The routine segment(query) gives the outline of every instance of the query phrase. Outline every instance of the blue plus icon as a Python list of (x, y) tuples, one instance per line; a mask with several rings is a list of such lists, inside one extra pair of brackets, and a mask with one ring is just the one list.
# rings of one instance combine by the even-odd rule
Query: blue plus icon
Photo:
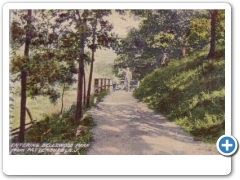
[(238, 144), (236, 139), (232, 136), (228, 136), (224, 135), (225, 136), (221, 136), (218, 140), (216, 145), (218, 150), (222, 155), (229, 156), (235, 153), (238, 147)]

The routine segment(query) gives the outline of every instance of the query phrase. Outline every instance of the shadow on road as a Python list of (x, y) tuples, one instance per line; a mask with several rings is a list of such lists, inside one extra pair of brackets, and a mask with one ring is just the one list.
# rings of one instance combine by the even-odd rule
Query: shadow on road
[(87, 154), (110, 154), (126, 155), (157, 154), (165, 155), (178, 154), (218, 154), (215, 146), (196, 141), (188, 134), (181, 130), (181, 128), (172, 122), (167, 120), (164, 116), (157, 114), (153, 111), (147, 108), (146, 104), (139, 102), (131, 96), (131, 93), (123, 92), (114, 92), (107, 96), (104, 101), (98, 104), (98, 108), (93, 109), (89, 111), (90, 112), (98, 125), (93, 130), (94, 136), (94, 140)]

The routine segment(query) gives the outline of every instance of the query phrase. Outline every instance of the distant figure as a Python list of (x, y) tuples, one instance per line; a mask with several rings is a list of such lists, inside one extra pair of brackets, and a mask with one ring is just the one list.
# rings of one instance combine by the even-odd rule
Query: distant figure
[(130, 92), (130, 83), (132, 79), (132, 74), (129, 68), (127, 68), (125, 76), (125, 83), (126, 91), (129, 92)]
[(113, 91), (117, 90), (116, 89), (116, 83), (117, 85), (116, 80), (115, 78), (112, 78), (112, 81)]
[(161, 59), (160, 64), (161, 62), (161, 67), (169, 66), (168, 65), (168, 58), (166, 53), (163, 53), (163, 57)]
[[(122, 90), (126, 89), (126, 80), (124, 79), (123, 85), (121, 89)], [(126, 69), (123, 69), (122, 72), (123, 76), (126, 77)]]

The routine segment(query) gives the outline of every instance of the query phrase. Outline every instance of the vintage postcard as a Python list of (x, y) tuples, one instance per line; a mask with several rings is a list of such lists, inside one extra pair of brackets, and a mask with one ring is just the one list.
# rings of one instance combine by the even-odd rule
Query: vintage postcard
[[(200, 3), (184, 6), (172, 4), (143, 4), (126, 3), (110, 4), (107, 9), (100, 3), (93, 4), (89, 3), (69, 4), (51, 4), (47, 9), (39, 3), (39, 7), (35, 4), (24, 4), (12, 3), (5, 5), (5, 22), (8, 27), (8, 34), (3, 34), (8, 37), (9, 47), (5, 53), (9, 76), (9, 103), (8, 140), (9, 146), (7, 155), (10, 159), (30, 157), (17, 155), (39, 155), (32, 158), (49, 158), (56, 154), (59, 160), (63, 158), (67, 161), (72, 161), (74, 156), (81, 162), (84, 154), (84, 162), (98, 157), (105, 162), (105, 155), (132, 155), (134, 156), (107, 156), (106, 161), (110, 162), (112, 157), (116, 160), (114, 164), (122, 157), (132, 159), (130, 164), (139, 162), (143, 157), (146, 162), (170, 159), (185, 159), (190, 162), (186, 155), (196, 155), (195, 158), (204, 160), (212, 158), (211, 163), (201, 170), (207, 174), (226, 174), (231, 166), (222, 171), (209, 172), (207, 167), (217, 162), (226, 162), (227, 167), (232, 162), (220, 155), (236, 152), (237, 144), (236, 139), (228, 139), (218, 140), (221, 136), (231, 133), (231, 115), (225, 109), (231, 105), (231, 89), (231, 76), (227, 75), (231, 69), (231, 50), (227, 45), (231, 44), (231, 17), (230, 6), (222, 3), (205, 5)], [(160, 174), (154, 167), (147, 173)], [(177, 169), (176, 174), (187, 173)], [(164, 174), (170, 174), (166, 167), (165, 169)], [(79, 174), (90, 174), (86, 171)], [(132, 170), (133, 175), (138, 171)], [(119, 172), (114, 170), (113, 175)], [(198, 170), (191, 172), (197, 174)], [(219, 148), (215, 145), (220, 143)], [(135, 161), (136, 157), (141, 158)], [(203, 157), (198, 155), (207, 155)]]

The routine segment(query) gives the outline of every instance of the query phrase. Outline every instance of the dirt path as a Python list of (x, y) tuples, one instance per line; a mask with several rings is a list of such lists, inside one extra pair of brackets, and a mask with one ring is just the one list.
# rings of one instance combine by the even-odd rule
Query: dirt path
[(130, 92), (119, 91), (113, 92), (110, 95), (106, 96), (103, 102), (99, 103), (97, 108), (93, 108), (89, 112), (93, 117), (98, 125), (92, 130), (94, 134), (94, 140), (87, 153), (87, 154), (92, 155), (143, 155), (141, 154), (150, 155), (192, 155), (197, 154), (201, 155), (214, 154), (218, 154), (217, 150), (214, 144), (206, 144), (198, 141), (194, 141), (192, 136), (182, 131), (179, 126), (169, 121), (161, 115), (155, 113), (151, 110), (147, 108), (146, 104), (139, 102), (133, 98)]

